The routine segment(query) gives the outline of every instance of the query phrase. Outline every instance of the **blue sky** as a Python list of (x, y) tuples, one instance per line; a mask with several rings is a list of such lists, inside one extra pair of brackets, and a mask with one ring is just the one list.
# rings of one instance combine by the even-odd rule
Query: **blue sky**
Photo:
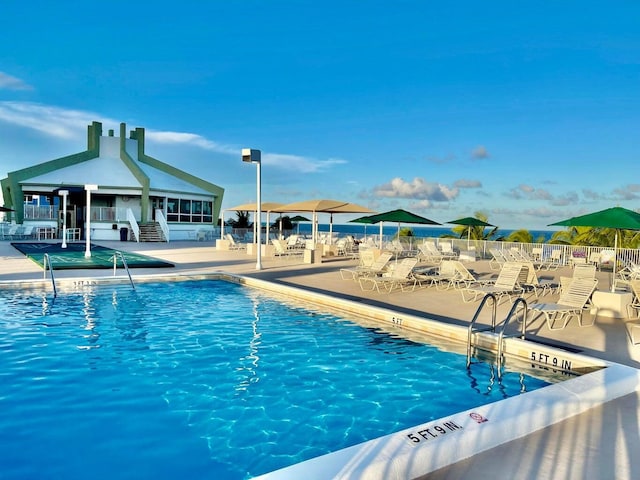
[(360, 203), (380, 212), (401, 207), (443, 223), (482, 210), (492, 223), (506, 229), (539, 229), (564, 218), (617, 205), (640, 210), (640, 1), (439, 2), (431, 1), (215, 1), (61, 2), (4, 0), (0, 17), (0, 178), (8, 172), (86, 149), (86, 125), (96, 120), (117, 131), (120, 123), (147, 129), (147, 153), (225, 188), (224, 208), (255, 200), (255, 167), (240, 162), (241, 147), (262, 149), (262, 201), (289, 202), (314, 198), (330, 198)]

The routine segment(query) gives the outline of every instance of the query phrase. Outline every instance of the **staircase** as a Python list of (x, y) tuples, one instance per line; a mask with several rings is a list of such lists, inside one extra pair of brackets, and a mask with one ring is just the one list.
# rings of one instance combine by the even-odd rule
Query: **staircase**
[(149, 222), (147, 223), (140, 223), (139, 226), (140, 231), (140, 235), (139, 242), (166, 242), (166, 239), (158, 222)]

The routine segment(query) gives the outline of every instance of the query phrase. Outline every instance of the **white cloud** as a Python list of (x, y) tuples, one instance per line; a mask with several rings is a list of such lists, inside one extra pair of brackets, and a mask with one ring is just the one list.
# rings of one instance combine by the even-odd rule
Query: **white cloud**
[[(2, 101), (0, 105), (0, 120), (13, 125), (36, 131), (49, 137), (66, 140), (82, 141), (86, 136), (86, 129), (88, 125), (95, 121), (101, 122), (106, 130), (108, 125), (115, 125), (119, 127), (120, 121), (108, 118), (94, 112), (75, 110), (29, 102)], [(240, 157), (241, 147), (222, 143), (211, 140), (197, 134), (185, 132), (161, 131), (145, 128), (145, 135), (147, 140), (158, 145), (194, 147), (206, 151)], [(346, 164), (345, 160), (333, 158), (323, 160), (291, 154), (287, 154), (263, 152), (262, 159), (264, 164), (284, 169), (291, 172), (312, 173), (325, 171), (336, 165)]]
[(72, 139), (86, 137), (86, 126), (93, 121), (101, 121), (100, 116), (94, 113), (76, 110), (71, 110), (29, 102), (17, 102), (5, 101), (0, 103), (0, 120), (18, 126), (39, 132), (51, 137), (62, 139)]
[(489, 158), (490, 155), (485, 146), (481, 145), (478, 145), (472, 152), (472, 157), (475, 159), (484, 159)]
[(0, 72), (0, 89), (13, 90), (33, 90), (33, 87), (28, 84), (22, 80), (15, 77), (9, 75), (3, 72)]
[(401, 178), (397, 177), (385, 184), (374, 187), (373, 192), (376, 196), (391, 198), (400, 198), (415, 199), (437, 201), (449, 201), (457, 197), (460, 191), (456, 188), (452, 188), (436, 183), (426, 181), (422, 178), (416, 177), (410, 183)]

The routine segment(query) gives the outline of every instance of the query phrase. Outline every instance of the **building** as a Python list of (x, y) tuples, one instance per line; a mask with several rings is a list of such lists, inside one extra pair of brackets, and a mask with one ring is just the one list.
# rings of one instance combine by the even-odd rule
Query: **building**
[[(145, 129), (136, 127), (126, 139), (126, 124), (120, 124), (120, 136), (116, 137), (112, 129), (103, 137), (101, 123), (93, 122), (88, 128), (88, 150), (11, 172), (0, 182), (6, 207), (13, 209), (10, 215), (11, 221), (21, 224), (35, 235), (60, 238), (65, 225), (68, 240), (85, 238), (87, 205), (89, 205), (91, 238), (95, 240), (108, 240), (161, 241), (212, 238), (217, 227), (224, 192), (222, 188), (153, 158), (145, 153)], [(66, 210), (66, 224), (62, 219)]]

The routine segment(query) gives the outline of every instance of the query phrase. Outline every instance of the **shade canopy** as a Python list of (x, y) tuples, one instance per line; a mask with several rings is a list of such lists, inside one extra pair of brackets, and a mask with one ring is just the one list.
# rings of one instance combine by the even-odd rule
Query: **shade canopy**
[(283, 212), (305, 212), (328, 213), (371, 213), (373, 211), (363, 206), (353, 203), (338, 200), (326, 199), (316, 199), (312, 200), (308, 200), (282, 205), (274, 211)]
[[(480, 219), (475, 217), (466, 217), (447, 222), (445, 222), (449, 224), (460, 225), (470, 227), (495, 227), (495, 226)], [(468, 249), (470, 248), (470, 244), (471, 228), (467, 228), (467, 241)]]
[(580, 226), (602, 228), (622, 229), (627, 230), (640, 230), (640, 214), (628, 209), (620, 207), (613, 207), (607, 209), (571, 218), (550, 224), (548, 226)]
[(442, 224), (402, 209), (394, 210), (364, 217), (366, 220), (361, 221), (360, 223), (380, 223), (379, 242), (380, 249), (382, 248), (383, 240), (383, 222), (394, 222), (398, 223), (398, 234), (400, 231), (400, 223), (435, 225), (440, 225)]
[(397, 209), (390, 211), (368, 216), (367, 218), (373, 221), (370, 223), (387, 222), (407, 223), (414, 224), (442, 225), (442, 224), (402, 209)]
[(445, 222), (445, 223), (458, 225), (469, 226), (495, 227), (496, 226), (474, 217), (465, 217), (456, 220)]
[[(257, 211), (257, 203), (255, 202), (253, 203), (248, 203), (239, 205), (232, 207), (227, 208), (224, 210), (241, 211)], [(274, 211), (283, 205), (282, 203), (272, 202), (261, 202), (261, 211), (264, 212)]]
[(303, 216), (297, 215), (295, 216), (290, 218), (290, 221), (293, 222), (307, 222), (311, 221), (311, 220)]
[[(371, 213), (373, 211), (363, 206), (353, 203), (338, 200), (328, 199), (314, 199), (286, 204), (274, 210), (278, 212), (313, 212), (312, 234), (313, 242), (316, 243), (317, 235), (317, 213), (328, 213), (332, 215), (334, 213)], [(330, 240), (332, 235), (332, 227), (333, 219), (331, 216), (330, 223)]]
[(621, 207), (613, 207), (607, 209), (571, 218), (550, 224), (548, 226), (562, 226), (575, 227), (580, 226), (598, 228), (608, 228), (616, 230), (614, 242), (613, 278), (611, 284), (611, 291), (615, 291), (615, 281), (617, 262), (617, 256), (618, 230), (640, 230), (640, 214), (631, 210)]
[(6, 207), (0, 206), (0, 212), (12, 212), (15, 210)]

